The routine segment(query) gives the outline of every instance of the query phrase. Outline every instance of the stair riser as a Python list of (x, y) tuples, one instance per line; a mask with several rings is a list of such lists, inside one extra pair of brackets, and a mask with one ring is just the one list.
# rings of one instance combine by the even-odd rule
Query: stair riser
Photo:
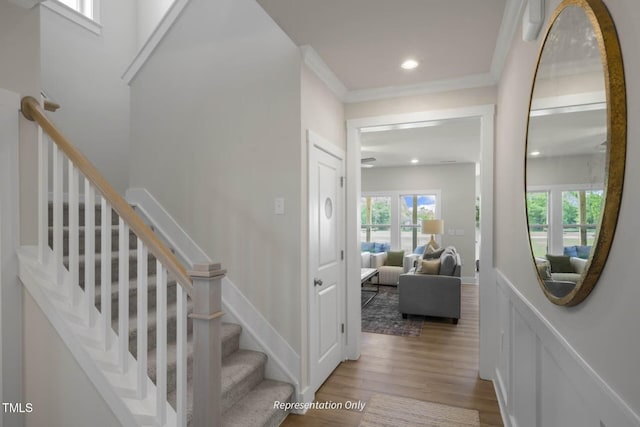
[(221, 404), (222, 412), (226, 411), (264, 379), (264, 373), (265, 365), (263, 364), (258, 366), (238, 384), (226, 393), (223, 393)]

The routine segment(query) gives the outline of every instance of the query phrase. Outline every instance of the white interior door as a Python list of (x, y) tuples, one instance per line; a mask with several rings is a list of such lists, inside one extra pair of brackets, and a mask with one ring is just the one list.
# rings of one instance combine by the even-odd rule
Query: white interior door
[(310, 367), (311, 383), (315, 392), (337, 366), (343, 358), (345, 280), (344, 265), (344, 192), (343, 183), (344, 167), (343, 162), (344, 154), (309, 131), (308, 135), (309, 159), (309, 270), (310, 274), (309, 283), (310, 311), (309, 332), (311, 365)]

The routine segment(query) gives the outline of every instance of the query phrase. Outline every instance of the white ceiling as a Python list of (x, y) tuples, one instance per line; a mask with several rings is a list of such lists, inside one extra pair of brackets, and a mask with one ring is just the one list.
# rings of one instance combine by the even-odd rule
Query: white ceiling
[[(402, 87), (489, 75), (496, 72), (492, 68), (502, 26), (514, 26), (511, 17), (504, 20), (506, 0), (256, 0), (298, 46), (310, 46), (335, 75), (348, 91), (358, 91), (392, 87)], [(401, 61), (409, 57), (419, 60), (422, 64), (415, 70), (407, 71), (400, 68)]]
[[(256, 0), (297, 45), (302, 47), (304, 60), (340, 98), (347, 102), (393, 96), (495, 84), (499, 76), (508, 44), (517, 26), (517, 2), (504, 0)], [(480, 120), (464, 119), (433, 123), (427, 127), (362, 134), (362, 157), (376, 157), (375, 167), (410, 165), (411, 158), (418, 158), (421, 164), (438, 164), (446, 162), (475, 163), (479, 157)], [(415, 58), (421, 63), (417, 69), (409, 71), (401, 69), (400, 64), (406, 58)]]
[(480, 151), (480, 118), (463, 118), (421, 123), (426, 127), (369, 132), (363, 131), (361, 135), (362, 158), (373, 157), (377, 160), (371, 163), (376, 167), (411, 166), (411, 160), (415, 158), (420, 161), (415, 165), (427, 165), (453, 163), (473, 163), (479, 161)]

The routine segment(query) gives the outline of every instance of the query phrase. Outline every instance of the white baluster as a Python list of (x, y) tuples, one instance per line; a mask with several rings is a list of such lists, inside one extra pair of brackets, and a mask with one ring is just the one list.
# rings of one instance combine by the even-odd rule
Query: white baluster
[(118, 290), (119, 294), (118, 305), (119, 344), (119, 365), (123, 373), (128, 371), (128, 364), (129, 326), (129, 228), (124, 222), (122, 218), (119, 218), (119, 265), (118, 269), (119, 275), (119, 283)]
[(111, 208), (105, 199), (101, 197), (101, 311), (103, 319), (103, 328), (105, 351), (111, 348), (111, 265)]
[(160, 262), (156, 260), (156, 273), (157, 279), (156, 288), (156, 330), (157, 334), (156, 341), (156, 380), (157, 422), (163, 426), (166, 420), (167, 388), (167, 339), (166, 335), (167, 321), (167, 272)]
[(39, 260), (42, 264), (46, 263), (48, 251), (48, 237), (49, 233), (48, 214), (48, 162), (49, 162), (48, 149), (49, 140), (44, 135), (41, 127), (38, 126), (38, 216), (38, 252)]
[(79, 190), (79, 178), (78, 171), (70, 160), (68, 162), (68, 195), (69, 199), (68, 204), (69, 212), (68, 223), (69, 265), (70, 279), (68, 292), (69, 302), (72, 306), (76, 306), (78, 293), (79, 275)]
[(94, 190), (88, 179), (85, 179), (84, 189), (85, 193), (85, 224), (84, 228), (85, 232), (84, 236), (85, 250), (85, 277), (84, 286), (86, 299), (87, 315), (87, 320), (89, 327), (93, 327), (95, 320), (94, 310), (95, 306), (95, 196)]
[(177, 300), (177, 329), (176, 370), (176, 395), (177, 427), (187, 427), (187, 292), (178, 284), (176, 284)]
[(53, 144), (53, 231), (53, 248), (56, 272), (57, 272), (57, 283), (62, 285), (63, 279), (63, 272), (64, 268), (63, 263), (63, 178), (63, 156), (57, 146)]
[(148, 301), (147, 297), (148, 287), (148, 257), (146, 248), (141, 240), (137, 238), (137, 341), (137, 350), (138, 372), (137, 384), (138, 398), (143, 399), (147, 396), (147, 357)]

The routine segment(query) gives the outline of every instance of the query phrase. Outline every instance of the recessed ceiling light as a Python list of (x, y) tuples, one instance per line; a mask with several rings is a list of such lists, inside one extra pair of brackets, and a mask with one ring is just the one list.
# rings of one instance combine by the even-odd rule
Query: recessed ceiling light
[(532, 156), (538, 156), (542, 153), (539, 151), (533, 151), (529, 154)]
[(411, 70), (416, 68), (419, 66), (419, 62), (413, 59), (407, 59), (401, 64), (401, 68), (405, 69), (406, 70)]
[(411, 163), (413, 164), (417, 164), (419, 161), (420, 160), (416, 158), (412, 158), (414, 159), (411, 159)]

